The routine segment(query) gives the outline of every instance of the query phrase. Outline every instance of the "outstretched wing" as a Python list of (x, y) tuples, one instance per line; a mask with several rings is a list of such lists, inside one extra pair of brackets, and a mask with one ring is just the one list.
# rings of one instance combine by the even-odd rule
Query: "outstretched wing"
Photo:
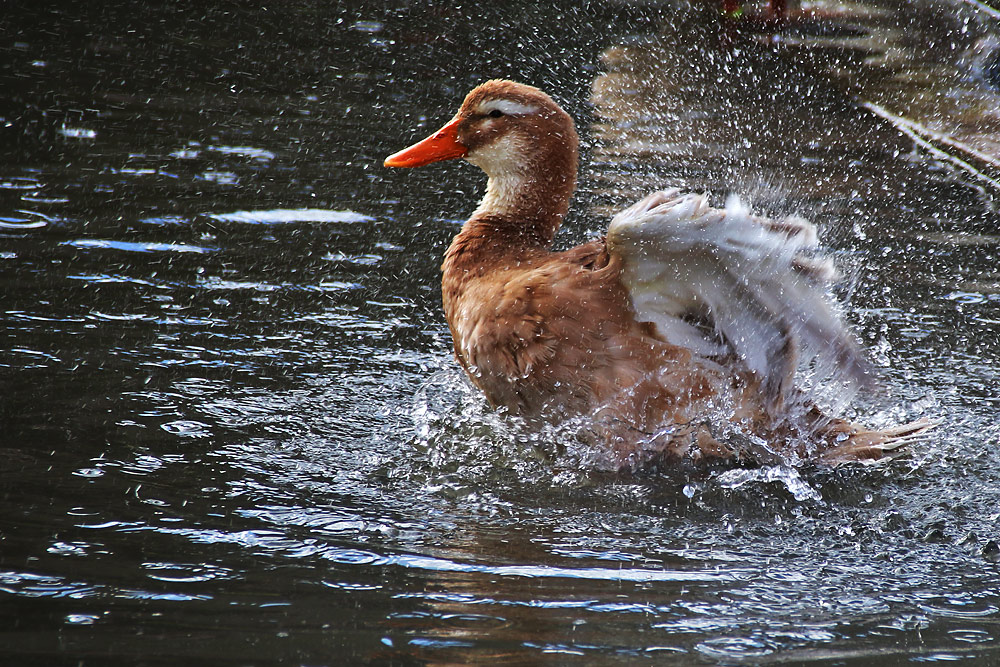
[(751, 215), (733, 196), (723, 210), (709, 206), (706, 196), (673, 190), (654, 193), (613, 217), (606, 241), (611, 252), (622, 257), (625, 279), (639, 320), (653, 323), (664, 341), (689, 348), (697, 354), (713, 357), (735, 354), (759, 379), (771, 399), (781, 405), (800, 363), (815, 363), (821, 373), (859, 384), (868, 378), (868, 367), (851, 334), (828, 302), (825, 286), (837, 276), (831, 260), (815, 257), (817, 239), (814, 225), (794, 215), (777, 221)]

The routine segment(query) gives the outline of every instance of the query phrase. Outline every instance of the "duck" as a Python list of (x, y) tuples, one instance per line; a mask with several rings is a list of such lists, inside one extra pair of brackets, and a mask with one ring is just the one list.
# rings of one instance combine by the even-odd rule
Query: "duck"
[(577, 184), (579, 140), (573, 120), (548, 94), (530, 85), (500, 79), (484, 82), (468, 93), (456, 114), (435, 133), (383, 160), (386, 167), (413, 168), (460, 158), (483, 170), (488, 178), (484, 197), (452, 241), (441, 264), (443, 308), (458, 363), (493, 408), (538, 424), (584, 419), (594, 442), (606, 452), (609, 468), (633, 470), (685, 460), (714, 462), (758, 458), (754, 451), (832, 464), (885, 458), (932, 426), (926, 419), (878, 431), (822, 411), (796, 378), (802, 366), (840, 381), (850, 392), (871, 382), (871, 367), (826, 292), (837, 275), (833, 262), (819, 252), (816, 226), (797, 215), (776, 219), (755, 215), (732, 195), (722, 209), (712, 206), (707, 195), (672, 189), (655, 192), (613, 216), (604, 236), (563, 251), (551, 249)]

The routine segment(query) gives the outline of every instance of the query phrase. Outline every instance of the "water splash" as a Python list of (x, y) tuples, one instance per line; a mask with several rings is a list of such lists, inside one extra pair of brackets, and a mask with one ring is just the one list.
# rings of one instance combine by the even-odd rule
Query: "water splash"
[(718, 475), (715, 480), (719, 486), (726, 489), (735, 490), (757, 483), (766, 484), (781, 484), (798, 502), (811, 501), (823, 502), (822, 494), (805, 480), (797, 469), (786, 465), (768, 466), (755, 469), (735, 469), (726, 471)]

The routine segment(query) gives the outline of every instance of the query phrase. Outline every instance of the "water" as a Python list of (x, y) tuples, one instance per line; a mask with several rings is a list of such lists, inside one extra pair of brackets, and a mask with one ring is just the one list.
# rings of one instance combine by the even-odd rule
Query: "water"
[[(5, 8), (0, 64), (0, 269), (3, 344), (0, 348), (0, 653), (13, 665), (608, 662), (867, 664), (999, 659), (1000, 522), (1000, 274), (996, 176), (988, 164), (935, 137), (945, 134), (986, 152), (998, 89), (990, 76), (996, 22), (970, 4), (930, 4), (914, 18), (887, 0), (876, 5), (813, 7), (834, 15), (781, 33), (720, 31), (712, 15), (671, 6), (442, 7), (284, 4), (259, 10), (145, 5)], [(829, 470), (776, 463), (752, 470), (683, 468), (622, 478), (599, 473), (565, 431), (534, 433), (489, 410), (456, 370), (439, 303), (439, 257), (483, 188), (481, 175), (461, 163), (395, 173), (380, 168), (382, 158), (445, 122), (470, 86), (494, 75), (521, 79), (549, 89), (579, 121), (585, 142), (584, 179), (562, 244), (600, 233), (609, 211), (651, 187), (685, 184), (721, 198), (735, 189), (764, 209), (793, 209), (814, 217), (845, 271), (849, 315), (882, 371), (884, 388), (860, 399), (855, 416), (879, 425), (927, 414), (944, 420), (934, 436), (893, 463)], [(866, 102), (930, 131), (914, 135), (863, 107)], [(892, 76), (880, 79), (868, 71), (891, 56)], [(936, 48), (919, 49), (929, 23)]]

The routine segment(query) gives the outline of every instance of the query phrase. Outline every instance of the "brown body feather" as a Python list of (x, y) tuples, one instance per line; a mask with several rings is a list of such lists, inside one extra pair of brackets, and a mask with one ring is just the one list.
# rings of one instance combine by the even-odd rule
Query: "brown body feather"
[(553, 421), (579, 414), (591, 414), (623, 462), (636, 460), (640, 448), (651, 454), (669, 449), (686, 450), (691, 442), (676, 442), (673, 436), (650, 442), (664, 424), (685, 425), (704, 411), (720, 384), (732, 389), (732, 381), (720, 366), (693, 357), (688, 351), (657, 339), (647, 326), (636, 320), (621, 278), (620, 261), (609, 255), (603, 241), (594, 241), (557, 254), (540, 248), (526, 248), (498, 253), (495, 248), (469, 240), (478, 236), (474, 219), (454, 241), (443, 263), (443, 301), (458, 360), (493, 406), (506, 408), (511, 413)]

